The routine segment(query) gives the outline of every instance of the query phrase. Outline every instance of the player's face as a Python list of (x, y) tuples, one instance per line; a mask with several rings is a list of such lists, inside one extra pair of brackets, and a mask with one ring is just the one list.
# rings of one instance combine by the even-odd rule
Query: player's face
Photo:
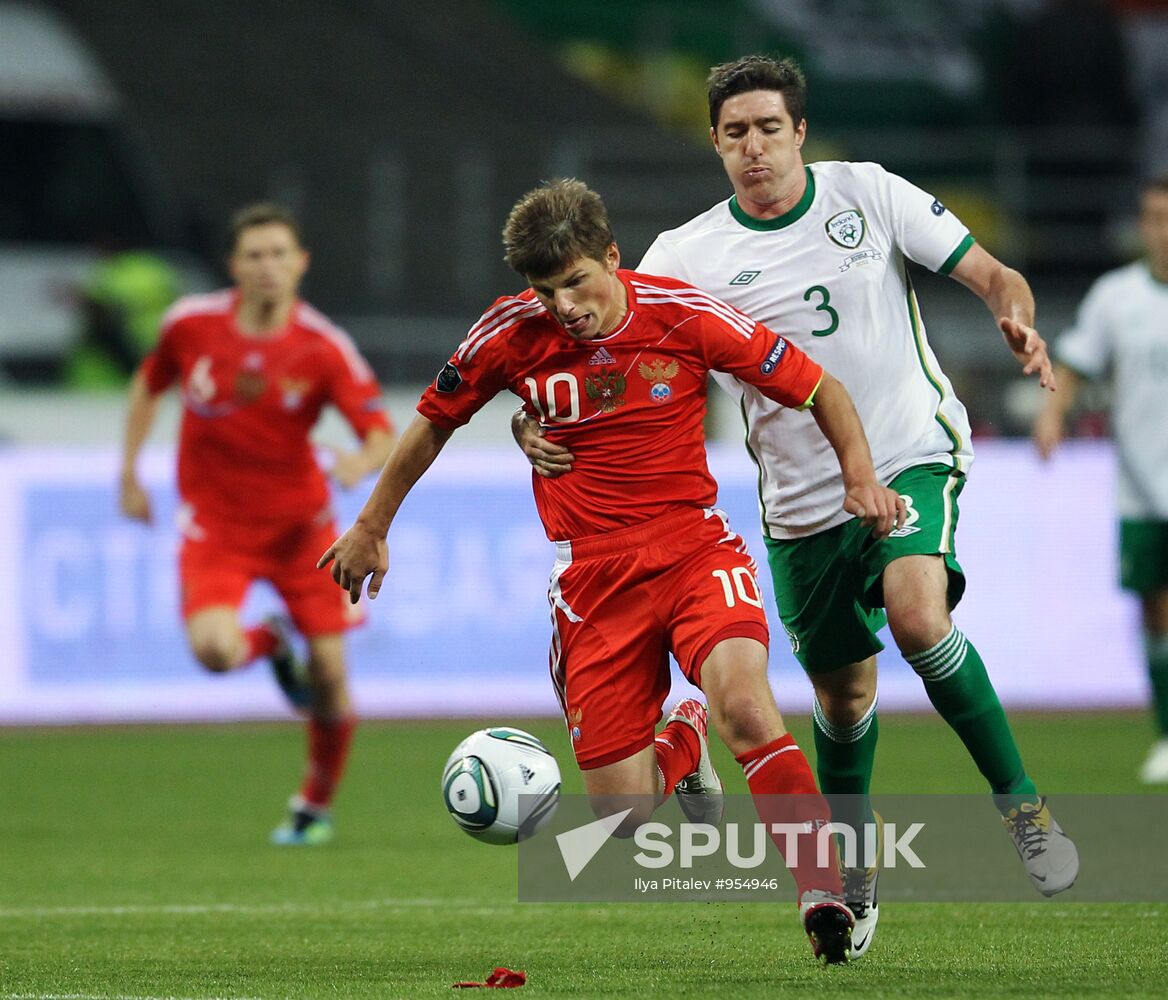
[(1162, 280), (1168, 279), (1168, 192), (1156, 191), (1148, 191), (1142, 196), (1140, 216), (1140, 233), (1156, 276)]
[(777, 214), (786, 209), (767, 210), (790, 197), (793, 190), (801, 189), (803, 169), (801, 149), (806, 133), (806, 120), (796, 126), (786, 108), (784, 97), (780, 91), (758, 90), (735, 95), (722, 104), (716, 129), (711, 129), (711, 137), (740, 203), (749, 214), (762, 218)]
[(273, 305), (283, 304), (295, 298), (301, 281), (308, 267), (309, 255), (300, 245), (293, 231), (281, 222), (248, 227), (241, 232), (229, 261), (230, 273), (245, 301)]
[(590, 340), (612, 333), (627, 312), (627, 298), (624, 286), (615, 273), (619, 266), (619, 252), (615, 244), (610, 244), (603, 261), (585, 257), (577, 260), (561, 271), (547, 277), (528, 280), (537, 297), (571, 337), (578, 340)]

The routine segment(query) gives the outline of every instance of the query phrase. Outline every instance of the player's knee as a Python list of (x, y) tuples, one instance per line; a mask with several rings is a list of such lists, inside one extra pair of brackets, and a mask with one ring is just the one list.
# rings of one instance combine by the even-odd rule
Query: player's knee
[(215, 636), (193, 638), (191, 644), (192, 653), (205, 670), (215, 673), (222, 673), (232, 670), (236, 665), (237, 654), (232, 645), (224, 642)]
[(850, 725), (860, 720), (870, 707), (876, 696), (875, 674), (839, 671), (837, 677), (830, 674), (818, 675), (813, 678), (816, 699), (827, 720), (834, 725)]
[(760, 696), (752, 690), (726, 692), (720, 699), (711, 703), (711, 717), (716, 730), (731, 751), (737, 754), (766, 744), (784, 733), (781, 718), (772, 698)]
[(935, 608), (922, 604), (888, 609), (889, 628), (900, 652), (907, 655), (928, 650), (946, 637), (953, 625), (946, 608)]

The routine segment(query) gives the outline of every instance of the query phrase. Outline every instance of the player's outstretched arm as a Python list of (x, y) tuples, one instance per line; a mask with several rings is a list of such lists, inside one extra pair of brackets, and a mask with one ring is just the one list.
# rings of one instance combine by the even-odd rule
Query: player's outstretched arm
[(119, 508), (126, 517), (147, 523), (152, 522), (152, 512), (149, 494), (142, 485), (137, 474), (137, 459), (155, 421), (159, 397), (151, 393), (143, 373), (139, 369), (132, 378), (129, 389), (119, 488)]
[(366, 434), (359, 449), (352, 451), (333, 449), (334, 461), (330, 471), (333, 479), (344, 489), (350, 489), (357, 485), (367, 476), (383, 467), (394, 446), (396, 439), (394, 435), (388, 431), (376, 428)]
[(1032, 435), (1040, 457), (1045, 460), (1050, 458), (1063, 439), (1066, 415), (1071, 411), (1077, 399), (1082, 382), (1082, 377), (1072, 369), (1062, 364), (1057, 364), (1054, 369), (1060, 388), (1058, 392), (1047, 395), (1034, 423)]
[(565, 447), (548, 441), (539, 422), (527, 415), (523, 407), (519, 407), (512, 416), (511, 427), (513, 436), (538, 475), (547, 478), (556, 478), (570, 471), (574, 460), (572, 453)]
[(438, 427), (419, 413), (408, 427), (385, 463), (373, 490), (354, 523), (318, 560), (317, 568), (324, 568), (331, 563), (331, 575), (338, 585), (349, 592), (351, 603), (358, 603), (365, 580), (369, 578), (368, 594), (371, 599), (377, 596), (388, 568), (387, 533), (402, 501), (432, 463), (452, 434), (452, 430)]
[(951, 273), (953, 277), (979, 296), (993, 315), (1008, 347), (1022, 366), (1024, 376), (1037, 375), (1041, 386), (1051, 391), (1056, 390), (1057, 382), (1045, 340), (1038, 333), (1034, 326), (1035, 306), (1033, 295), (1029, 285), (1021, 273), (1004, 265), (978, 244), (974, 244)]
[(867, 439), (851, 398), (846, 389), (837, 379), (825, 372), (815, 394), (811, 411), (816, 422), (836, 453), (840, 465), (845, 487), (844, 509), (872, 528), (873, 536), (879, 538), (902, 526), (906, 512), (905, 504), (894, 491), (878, 484)]

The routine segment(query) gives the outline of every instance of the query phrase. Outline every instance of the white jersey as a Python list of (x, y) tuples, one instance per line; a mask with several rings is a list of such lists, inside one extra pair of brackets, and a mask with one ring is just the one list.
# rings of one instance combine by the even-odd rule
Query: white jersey
[(1063, 334), (1054, 345), (1057, 359), (1088, 378), (1111, 377), (1115, 386), (1112, 421), (1119, 463), (1117, 482), (1119, 516), (1137, 519), (1168, 519), (1168, 284), (1156, 280), (1145, 263), (1136, 263), (1108, 273), (1097, 280), (1081, 304), (1074, 326)]
[[(727, 301), (798, 345), (845, 385), (854, 401), (868, 437), (879, 481), (885, 484), (906, 468), (936, 461), (966, 471), (973, 459), (967, 415), (929, 345), (906, 269), (905, 256), (932, 270), (948, 274), (974, 242), (965, 226), (932, 196), (874, 163), (820, 162), (807, 167), (807, 192), (785, 216), (761, 221), (744, 214), (733, 196), (677, 229), (660, 234), (641, 262), (638, 270), (681, 278)], [(714, 376), (741, 404), (748, 431), (748, 445), (759, 467), (764, 531), (773, 538), (797, 538), (822, 531), (851, 518), (843, 509), (844, 492), (838, 460), (810, 413), (783, 408), (736, 379), (716, 372)]]

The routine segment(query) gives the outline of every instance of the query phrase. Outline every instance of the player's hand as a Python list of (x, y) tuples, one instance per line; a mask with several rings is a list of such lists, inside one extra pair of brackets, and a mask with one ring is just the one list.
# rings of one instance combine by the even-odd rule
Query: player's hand
[(1046, 342), (1034, 328), (1007, 317), (1002, 317), (998, 324), (1008, 347), (1022, 366), (1024, 376), (1038, 375), (1040, 386), (1051, 391), (1056, 390), (1056, 381), (1052, 363), (1049, 356)]
[(1061, 443), (1064, 437), (1064, 421), (1061, 415), (1046, 409), (1042, 409), (1035, 420), (1032, 435), (1040, 457), (1044, 460), (1049, 459)]
[(351, 604), (357, 604), (360, 598), (365, 579), (369, 577), (368, 594), (371, 600), (377, 597), (388, 568), (388, 551), (385, 537), (365, 528), (358, 522), (351, 527), (321, 556), (316, 565), (320, 570), (332, 563), (331, 574), (335, 582), (349, 593)]
[(120, 486), (119, 507), (122, 514), (132, 520), (140, 521), (148, 524), (153, 522), (152, 509), (149, 495), (135, 475), (123, 475)]
[(351, 489), (359, 484), (365, 477), (369, 471), (361, 456), (356, 452), (330, 447), (333, 458), (329, 472), (334, 481), (344, 489)]
[(849, 487), (845, 495), (844, 509), (861, 520), (864, 525), (872, 528), (871, 534), (875, 538), (886, 538), (891, 532), (903, 526), (907, 513), (906, 502), (892, 489), (874, 483)]
[(537, 474), (546, 478), (556, 478), (570, 471), (574, 462), (574, 456), (568, 449), (547, 440), (543, 429), (537, 421), (529, 417), (520, 410), (516, 414), (512, 422), (512, 429), (514, 437)]

